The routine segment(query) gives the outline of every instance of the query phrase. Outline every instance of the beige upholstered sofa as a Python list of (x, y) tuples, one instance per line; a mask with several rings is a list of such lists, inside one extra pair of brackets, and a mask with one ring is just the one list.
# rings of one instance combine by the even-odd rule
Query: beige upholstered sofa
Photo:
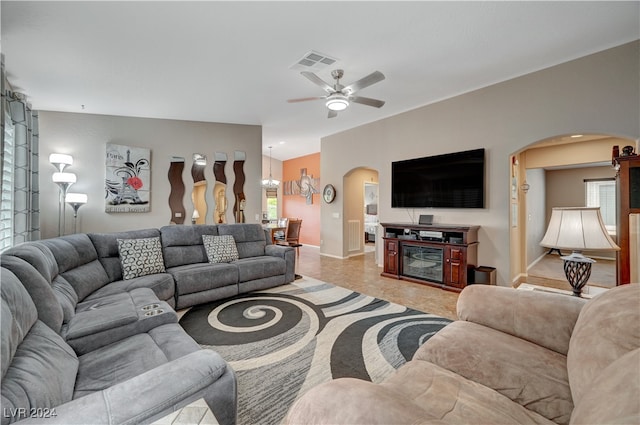
[(347, 378), (338, 379), (313, 388), (293, 404), (284, 424), (591, 424), (640, 424), (640, 284), (631, 284), (611, 289), (589, 301), (565, 295), (480, 285), (469, 286), (461, 294), (457, 305), (459, 320), (447, 326), (419, 348), (413, 359), (380, 384)]

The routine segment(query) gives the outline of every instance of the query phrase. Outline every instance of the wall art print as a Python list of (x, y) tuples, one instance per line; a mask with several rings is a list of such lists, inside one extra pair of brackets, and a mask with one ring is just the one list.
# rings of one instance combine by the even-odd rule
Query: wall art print
[(150, 149), (126, 146), (108, 143), (106, 147), (105, 207), (105, 212), (114, 213), (137, 213), (150, 211), (151, 172)]
[(306, 204), (311, 205), (313, 202), (313, 194), (317, 194), (320, 193), (320, 178), (314, 178), (313, 175), (308, 175), (306, 168), (300, 169), (300, 180), (285, 181), (283, 184), (284, 192), (285, 196), (294, 195), (298, 195), (304, 197), (306, 200)]

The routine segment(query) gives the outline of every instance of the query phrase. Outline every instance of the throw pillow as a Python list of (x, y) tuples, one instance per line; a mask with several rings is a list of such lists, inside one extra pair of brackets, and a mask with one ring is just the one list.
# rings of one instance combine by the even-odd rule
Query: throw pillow
[(210, 263), (214, 263), (229, 262), (237, 260), (240, 257), (235, 243), (235, 240), (232, 235), (224, 235), (220, 236), (208, 235), (202, 235), (203, 243)]
[(159, 237), (153, 237), (151, 238), (127, 239), (117, 239), (118, 247), (123, 274), (123, 279), (126, 280), (146, 275), (165, 272), (163, 256)]

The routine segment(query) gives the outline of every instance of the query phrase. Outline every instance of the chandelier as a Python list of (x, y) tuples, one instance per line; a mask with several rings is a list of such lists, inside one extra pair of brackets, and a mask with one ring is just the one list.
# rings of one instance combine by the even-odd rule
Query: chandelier
[(269, 157), (269, 178), (267, 179), (263, 179), (262, 182), (262, 186), (267, 192), (267, 196), (268, 194), (276, 192), (280, 182), (277, 180), (273, 179), (272, 175), (271, 164), (272, 160), (271, 155), (272, 146), (268, 146), (270, 152)]

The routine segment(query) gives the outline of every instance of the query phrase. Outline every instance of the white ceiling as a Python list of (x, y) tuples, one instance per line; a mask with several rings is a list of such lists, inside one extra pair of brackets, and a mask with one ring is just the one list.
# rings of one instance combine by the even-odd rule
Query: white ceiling
[[(259, 125), (263, 126), (263, 148), (265, 155), (272, 144), (274, 158), (284, 160), (320, 151), (320, 138), (341, 131), (602, 50), (640, 38), (640, 2), (417, 2), (286, 2), (223, 2), (211, 1), (189, 2), (21, 2), (1, 1), (1, 45), (9, 81), (15, 90), (25, 92), (34, 109)], [(330, 70), (344, 68), (346, 85), (378, 69), (386, 75), (386, 80), (362, 90), (359, 95), (386, 100), (381, 110), (354, 103), (336, 118), (328, 119), (323, 101), (288, 104), (285, 99), (324, 95), (323, 91), (290, 67), (311, 49), (340, 59), (335, 65), (317, 73), (326, 81), (331, 81)]]

